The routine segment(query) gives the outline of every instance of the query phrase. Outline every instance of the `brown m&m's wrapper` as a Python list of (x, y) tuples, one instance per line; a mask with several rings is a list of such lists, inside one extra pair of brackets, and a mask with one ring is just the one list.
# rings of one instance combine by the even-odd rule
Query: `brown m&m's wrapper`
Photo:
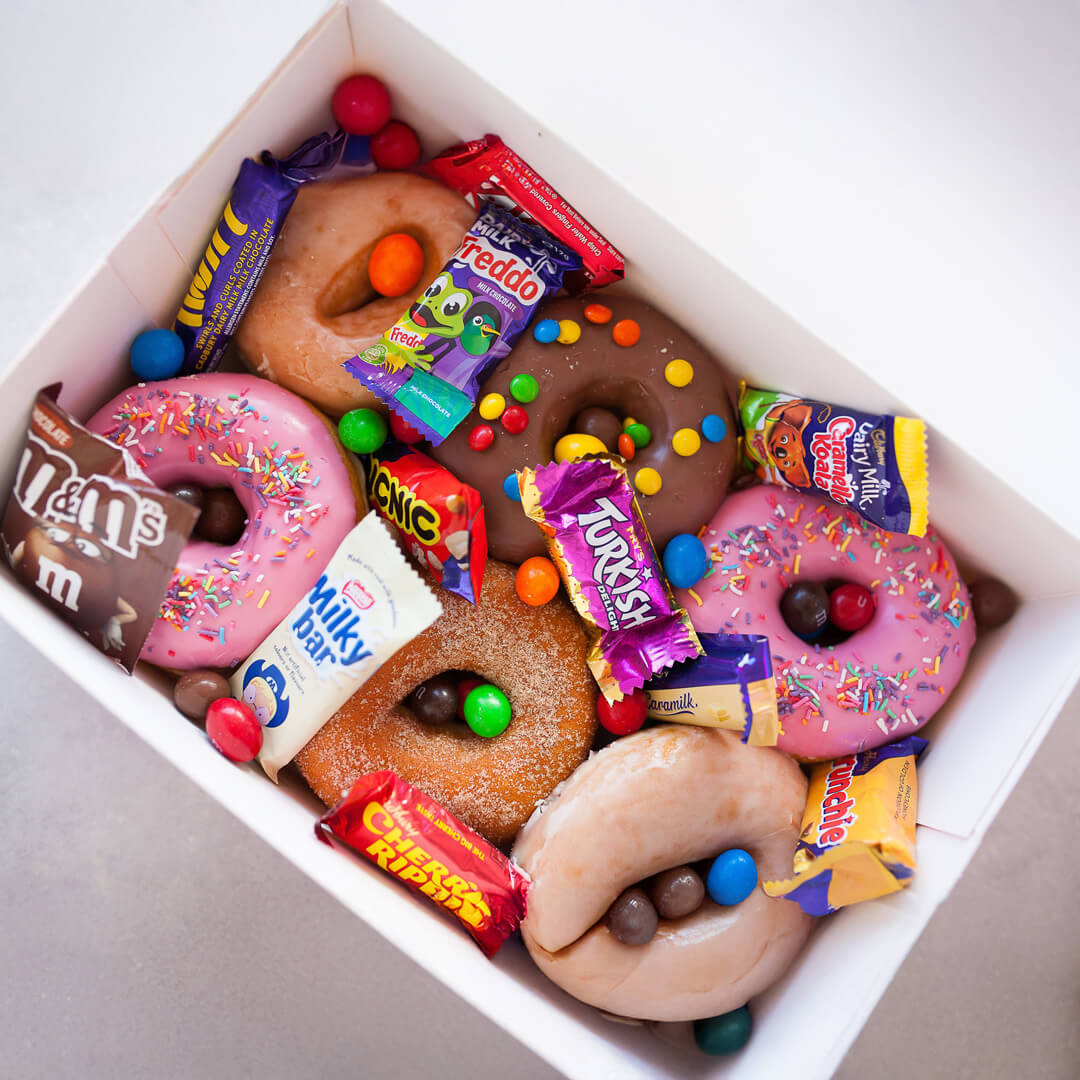
[(0, 525), (0, 535), (8, 562), (23, 584), (106, 655), (131, 673), (159, 612), (175, 563), (199, 515), (196, 507), (154, 486), (126, 451), (85, 429), (56, 403), (59, 385), (39, 391), (16, 470), (15, 482)]
[(518, 927), (525, 914), (529, 877), (505, 856), (431, 798), (387, 769), (360, 777), (338, 805), (321, 818), (316, 826), (316, 835), (330, 845), (335, 837), (460, 922), (490, 959)]

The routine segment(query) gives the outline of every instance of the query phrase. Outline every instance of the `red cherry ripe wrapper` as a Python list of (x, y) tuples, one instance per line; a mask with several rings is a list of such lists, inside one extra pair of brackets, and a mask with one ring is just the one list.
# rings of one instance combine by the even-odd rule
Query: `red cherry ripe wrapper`
[(601, 287), (622, 279), (624, 275), (624, 259), (620, 252), (496, 135), (488, 134), (482, 138), (456, 145), (436, 156), (421, 170), (466, 197), (476, 206), (476, 196), (501, 196), (538, 223), (557, 240), (582, 258), (582, 272), (569, 272), (563, 282), (570, 291)]
[(335, 837), (459, 920), (488, 957), (492, 957), (525, 917), (529, 877), (493, 846), (454, 817), (444, 807), (388, 770), (362, 776), (338, 805), (317, 822), (316, 835), (329, 845)]
[(479, 600), (488, 545), (482, 502), (478, 491), (460, 481), (447, 469), (418, 450), (390, 442), (370, 458), (367, 474), (370, 501), (380, 516), (396, 528), (408, 550), (444, 588), (474, 603)]
[(199, 513), (193, 505), (152, 485), (129, 452), (86, 430), (55, 402), (59, 385), (38, 392), (0, 530), (7, 561), (24, 586), (101, 651), (131, 673), (158, 614), (176, 563)]

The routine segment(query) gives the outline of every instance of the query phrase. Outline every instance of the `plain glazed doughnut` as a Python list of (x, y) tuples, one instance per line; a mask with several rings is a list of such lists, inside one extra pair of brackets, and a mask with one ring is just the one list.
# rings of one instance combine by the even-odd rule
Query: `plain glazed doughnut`
[(511, 856), (531, 876), (527, 915), (521, 927), (526, 947), (542, 972), (571, 995), (611, 1014), (648, 1020), (676, 1021), (710, 1017), (738, 1008), (782, 976), (804, 944), (812, 922), (795, 903), (768, 898), (760, 887), (735, 907), (720, 907), (709, 898), (695, 913), (675, 921), (661, 920), (655, 936), (645, 945), (625, 946), (613, 937), (602, 917), (623, 889), (664, 869), (715, 856), (735, 846), (751, 852), (761, 881), (790, 872), (806, 798), (807, 781), (793, 760), (775, 749), (743, 745), (734, 733), (664, 724), (617, 741), (590, 758), (545, 803), (520, 833)]
[(159, 615), (140, 655), (147, 662), (177, 670), (232, 667), (251, 653), (314, 583), (339, 544), (366, 509), (366, 502), (353, 466), (326, 419), (299, 397), (249, 374), (210, 373), (134, 386), (104, 405), (86, 426), (129, 450), (156, 485), (168, 488), (187, 481), (205, 487), (232, 487), (248, 518), (242, 534), (233, 546), (191, 539), (182, 551)]
[[(430, 454), (482, 495), (492, 556), (515, 563), (546, 552), (543, 534), (522, 513), (520, 504), (505, 492), (506, 477), (517, 469), (548, 464), (553, 458), (557, 440), (571, 432), (579, 414), (588, 409), (607, 412), (615, 428), (631, 417), (649, 429), (651, 441), (636, 450), (627, 466), (652, 540), (659, 552), (677, 533), (696, 533), (725, 497), (736, 459), (736, 433), (722, 373), (714, 359), (678, 325), (642, 301), (604, 294), (604, 305), (589, 299), (560, 298), (544, 306), (533, 323), (534, 333), (527, 333), (482, 385), (479, 397), (481, 416), (486, 397), (500, 398), (528, 414), (528, 425), (519, 433), (511, 433), (499, 418), (491, 423), (495, 438), (489, 449), (473, 450), (469, 437), (481, 418), (470, 417)], [(548, 320), (558, 323), (566, 341), (537, 341), (534, 329)], [(526, 403), (516, 400), (516, 377), (535, 379), (539, 395)], [(616, 335), (629, 342), (619, 329), (630, 324), (640, 332), (631, 345), (617, 344)], [(652, 473), (662, 482), (656, 494), (646, 494), (641, 482)], [(609, 452), (621, 452), (617, 446), (604, 444)]]
[[(444, 613), (430, 628), (398, 652), (336, 713), (295, 759), (319, 799), (332, 806), (359, 775), (388, 768), (432, 797), (494, 844), (507, 844), (536, 807), (587, 755), (596, 729), (595, 686), (586, 666), (584, 629), (568, 604), (560, 596), (542, 607), (528, 607), (516, 597), (514, 569), (491, 561), (486, 564), (480, 603), (475, 605), (445, 590), (440, 592)], [(511, 703), (512, 721), (502, 735), (486, 740), (462, 726), (435, 727), (421, 723), (401, 704), (415, 686), (434, 676), (453, 670), (471, 671), (502, 689)]]
[[(341, 364), (370, 347), (408, 308), (414, 296), (443, 269), (477, 214), (460, 196), (434, 181), (401, 172), (384, 172), (359, 178), (312, 183), (301, 187), (283, 230), (234, 340), (252, 370), (294, 391), (335, 416), (358, 407), (382, 407), (362, 383), (342, 369)], [(398, 298), (378, 297), (371, 285), (367, 270), (370, 253), (380, 239), (395, 232), (411, 235), (423, 249), (424, 263), (418, 288)]]
[[(702, 535), (716, 569), (691, 590), (676, 593), (698, 631), (766, 634), (770, 641), (781, 725), (779, 747), (805, 760), (828, 760), (892, 742), (921, 728), (945, 701), (963, 673), (976, 634), (967, 591), (949, 551), (931, 527), (924, 538), (885, 532), (829, 500), (767, 484), (730, 495)], [(868, 625), (837, 645), (822, 649), (806, 643), (787, 626), (778, 606), (786, 588), (797, 581), (847, 581), (866, 586), (874, 596), (875, 612)]]

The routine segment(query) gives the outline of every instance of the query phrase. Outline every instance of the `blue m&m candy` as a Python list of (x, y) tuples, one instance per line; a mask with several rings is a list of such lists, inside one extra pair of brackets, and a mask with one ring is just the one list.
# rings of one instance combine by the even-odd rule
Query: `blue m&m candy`
[(726, 906), (732, 906), (740, 903), (752, 894), (758, 883), (758, 873), (753, 857), (745, 850), (735, 848), (724, 852), (715, 859), (709, 869), (706, 881), (706, 889), (715, 903)]
[(184, 360), (185, 350), (183, 342), (173, 330), (160, 328), (143, 331), (134, 339), (130, 351), (130, 361), (133, 371), (140, 380), (153, 381), (171, 378), (179, 372)]
[(534, 327), (534, 339), (541, 343), (550, 343), (555, 341), (559, 337), (560, 329), (559, 323), (555, 320), (549, 318), (540, 320)]
[(516, 472), (511, 472), (504, 481), (503, 485), (506, 496), (512, 500), (519, 502), (521, 501), (521, 497), (517, 474)]
[(679, 534), (672, 538), (664, 550), (662, 561), (665, 573), (670, 583), (677, 588), (691, 588), (703, 578), (708, 568), (708, 556), (702, 541), (692, 534)]
[(727, 431), (727, 425), (723, 418), (715, 414), (709, 414), (702, 420), (702, 433), (707, 441), (714, 443), (722, 442), (726, 435)]

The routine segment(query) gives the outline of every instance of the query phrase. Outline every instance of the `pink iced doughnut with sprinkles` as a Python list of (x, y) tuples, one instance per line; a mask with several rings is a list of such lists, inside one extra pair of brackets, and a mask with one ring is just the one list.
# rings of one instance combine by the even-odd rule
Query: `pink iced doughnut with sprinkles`
[[(762, 485), (729, 495), (701, 536), (711, 559), (708, 574), (693, 590), (679, 590), (678, 596), (699, 631), (767, 634), (771, 646), (782, 730), (778, 746), (803, 760), (826, 760), (892, 742), (922, 727), (938, 710), (961, 677), (976, 635), (967, 589), (944, 542), (930, 528), (923, 539), (882, 531), (828, 500), (770, 485)], [(872, 592), (876, 607), (870, 622), (841, 643), (829, 647), (807, 644), (788, 627), (778, 605), (787, 587), (800, 580), (820, 583), (846, 581), (863, 585)]]
[(313, 584), (347, 532), (354, 526), (364, 498), (354, 471), (328, 422), (301, 398), (251, 374), (211, 373), (135, 386), (109, 401), (86, 426), (130, 450), (138, 463), (158, 486), (169, 488), (183, 482), (206, 487), (232, 487), (248, 518), (236, 545), (222, 545), (192, 538), (183, 550), (157, 620), (142, 651), (141, 660), (179, 670), (231, 667), (248, 656)]

